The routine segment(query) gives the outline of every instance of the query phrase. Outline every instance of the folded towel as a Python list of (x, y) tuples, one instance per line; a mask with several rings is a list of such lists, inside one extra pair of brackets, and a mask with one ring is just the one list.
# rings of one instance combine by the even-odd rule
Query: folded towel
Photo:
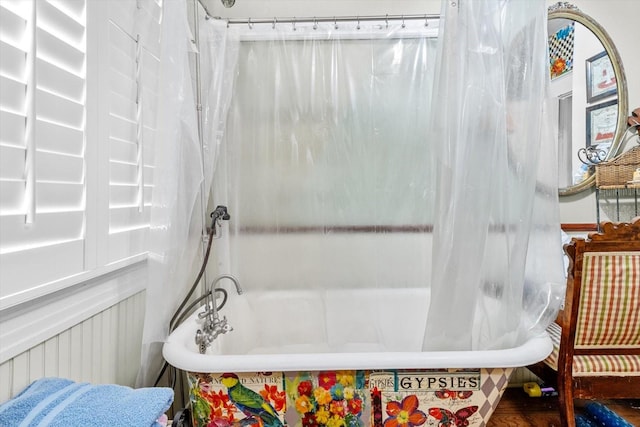
[(24, 427), (35, 426), (70, 426), (141, 427), (160, 426), (156, 421), (170, 406), (173, 400), (173, 390), (169, 388), (145, 388), (137, 389), (116, 385), (92, 385), (88, 383), (77, 383), (67, 379), (55, 378), (44, 378), (34, 382), (12, 399), (0, 405), (0, 426)]

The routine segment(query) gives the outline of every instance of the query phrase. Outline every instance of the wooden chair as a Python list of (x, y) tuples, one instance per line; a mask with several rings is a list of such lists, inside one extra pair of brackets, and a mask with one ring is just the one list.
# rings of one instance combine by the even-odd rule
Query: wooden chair
[(640, 399), (640, 216), (629, 223), (603, 223), (602, 232), (589, 234), (586, 239), (575, 238), (563, 247), (570, 260), (568, 271), (566, 296), (563, 309), (548, 329), (554, 342), (554, 350), (547, 359), (528, 368), (546, 383), (557, 387), (560, 407), (561, 426), (575, 427), (574, 408), (574, 399)]

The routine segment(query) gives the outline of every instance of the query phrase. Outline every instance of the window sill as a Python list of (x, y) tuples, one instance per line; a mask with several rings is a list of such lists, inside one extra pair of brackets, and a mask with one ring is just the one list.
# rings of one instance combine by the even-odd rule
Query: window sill
[(34, 288), (31, 288), (23, 292), (17, 293), (0, 298), (0, 315), (2, 315), (8, 310), (33, 301), (46, 296), (90, 281), (115, 272), (136, 264), (147, 261), (147, 253), (143, 253), (96, 269), (87, 271), (55, 281), (50, 282)]
[(29, 293), (33, 299), (22, 299), (7, 307), (4, 304), (0, 310), (0, 364), (95, 315), (100, 312), (146, 289), (147, 279), (147, 254), (112, 264), (106, 267), (74, 276), (55, 282), (55, 286), (48, 287), (47, 292), (39, 296)]

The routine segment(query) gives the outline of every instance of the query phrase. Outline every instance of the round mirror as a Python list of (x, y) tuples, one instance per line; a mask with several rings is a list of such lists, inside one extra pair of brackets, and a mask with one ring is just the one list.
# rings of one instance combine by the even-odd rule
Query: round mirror
[(551, 81), (551, 91), (553, 112), (558, 118), (558, 171), (560, 195), (571, 195), (591, 187), (595, 182), (595, 164), (614, 157), (624, 134), (628, 104), (626, 79), (619, 53), (603, 27), (576, 7), (566, 2), (560, 2), (549, 7), (548, 22), (549, 58)]

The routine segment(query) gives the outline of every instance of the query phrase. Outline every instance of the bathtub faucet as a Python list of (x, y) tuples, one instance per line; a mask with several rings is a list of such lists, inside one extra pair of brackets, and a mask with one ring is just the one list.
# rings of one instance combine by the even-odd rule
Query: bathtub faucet
[(228, 279), (232, 281), (234, 284), (238, 295), (242, 295), (243, 291), (239, 283), (238, 279), (231, 275), (227, 274), (225, 274), (218, 276), (211, 284), (212, 292), (215, 288), (216, 290), (215, 285), (220, 281), (224, 279)]
[(206, 353), (206, 350), (219, 335), (232, 331), (233, 329), (227, 322), (226, 315), (221, 319), (223, 320), (217, 319), (215, 322), (205, 321), (202, 329), (198, 329), (196, 333), (195, 340), (201, 354)]
[[(229, 279), (234, 283), (237, 293), (240, 294), (243, 292), (238, 280), (233, 276), (225, 274), (217, 277), (212, 283), (207, 293), (207, 302), (204, 312), (198, 314), (199, 319), (204, 319), (204, 323), (202, 329), (197, 329), (195, 340), (201, 354), (205, 354), (206, 350), (211, 344), (220, 334), (224, 334), (234, 329), (229, 325), (225, 316), (220, 319), (218, 311), (224, 306), (227, 300), (227, 291), (222, 288), (216, 288), (216, 284), (223, 279)], [(223, 300), (219, 307), (215, 296), (218, 291), (224, 295)]]

